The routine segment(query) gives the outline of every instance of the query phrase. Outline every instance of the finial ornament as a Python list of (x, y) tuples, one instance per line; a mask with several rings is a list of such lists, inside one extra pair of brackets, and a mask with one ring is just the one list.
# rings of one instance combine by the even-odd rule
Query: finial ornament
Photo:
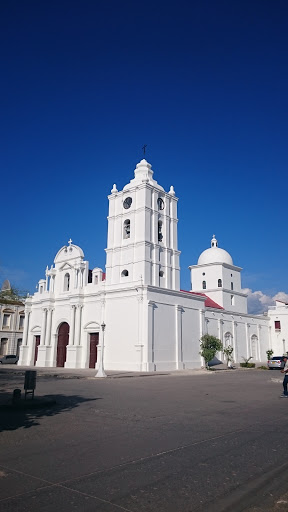
[(113, 183), (113, 188), (111, 190), (112, 195), (113, 193), (117, 193), (118, 191), (118, 190), (115, 183), (114, 185)]
[(69, 246), (70, 247), (71, 247), (72, 241), (71, 237), (68, 242)]
[(173, 188), (172, 184), (170, 187), (169, 194), (173, 196), (175, 196), (174, 186)]
[(213, 234), (213, 237), (211, 241), (211, 248), (214, 247), (218, 247), (218, 242), (216, 238), (215, 239), (215, 234)]

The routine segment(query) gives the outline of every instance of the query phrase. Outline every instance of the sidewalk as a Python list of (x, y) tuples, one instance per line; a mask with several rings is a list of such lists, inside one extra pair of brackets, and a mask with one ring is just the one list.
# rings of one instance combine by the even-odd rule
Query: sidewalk
[[(37, 371), (37, 377), (50, 377), (66, 379), (94, 379), (97, 373), (97, 370), (88, 368), (85, 369), (81, 368), (76, 369), (53, 367), (44, 367), (9, 365), (0, 365), (0, 375), (8, 374), (19, 375), (24, 375), (26, 370), (32, 370)], [(210, 375), (217, 372), (221, 372), (225, 371), (232, 372), (236, 370), (248, 370), (245, 368), (240, 368), (238, 364), (236, 364), (233, 370), (227, 368), (226, 364), (212, 366), (212, 372), (202, 368), (196, 369), (188, 369), (168, 371), (142, 372), (114, 371), (105, 370), (107, 377), (115, 379), (120, 378), (151, 377), (170, 376)], [(253, 371), (253, 369), (248, 369), (249, 371)]]
[[(75, 379), (94, 379), (97, 373), (97, 370), (88, 368), (84, 369), (73, 369), (54, 367), (43, 367), (7, 365), (4, 366), (0, 365), (0, 375), (7, 374), (19, 375), (24, 375), (26, 370), (33, 370), (37, 371), (37, 377), (50, 377), (66, 379), (72, 378)], [(183, 370), (151, 372), (145, 372), (105, 371), (108, 378), (122, 378), (145, 377), (176, 375), (196, 375), (209, 373), (204, 369), (195, 369), (191, 370)]]

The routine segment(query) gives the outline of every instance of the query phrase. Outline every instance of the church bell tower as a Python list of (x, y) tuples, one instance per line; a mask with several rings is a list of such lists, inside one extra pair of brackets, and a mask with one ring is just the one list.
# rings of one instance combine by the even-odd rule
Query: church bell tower
[(168, 194), (153, 178), (153, 172), (150, 164), (144, 159), (138, 163), (134, 172), (135, 177), (119, 192), (114, 184), (109, 197), (108, 238), (106, 253), (106, 285), (126, 285), (134, 283), (139, 283), (175, 290), (180, 290), (180, 283), (179, 252), (177, 246), (177, 199), (172, 185)]

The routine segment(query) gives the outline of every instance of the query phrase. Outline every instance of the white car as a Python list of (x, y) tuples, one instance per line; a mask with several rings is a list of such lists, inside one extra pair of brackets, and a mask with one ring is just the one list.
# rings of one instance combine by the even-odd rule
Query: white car
[(283, 369), (285, 364), (283, 360), (283, 356), (275, 356), (270, 359), (269, 359), (267, 363), (268, 367), (270, 370), (277, 369)]

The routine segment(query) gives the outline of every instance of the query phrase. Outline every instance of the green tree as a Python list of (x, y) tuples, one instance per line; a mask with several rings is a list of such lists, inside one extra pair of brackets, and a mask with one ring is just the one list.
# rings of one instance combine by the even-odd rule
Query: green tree
[(0, 292), (0, 303), (5, 304), (24, 304), (26, 293), (21, 291), (15, 287), (14, 286), (10, 286), (10, 288), (6, 289), (2, 289)]
[(215, 356), (217, 352), (222, 350), (223, 348), (222, 342), (217, 337), (207, 334), (206, 334), (201, 337), (200, 344), (200, 355), (204, 358), (206, 367), (208, 370), (208, 364)]
[(234, 348), (230, 345), (227, 346), (227, 347), (223, 349), (223, 353), (225, 354), (226, 359), (228, 368), (230, 368), (233, 361), (233, 356), (232, 356)]

